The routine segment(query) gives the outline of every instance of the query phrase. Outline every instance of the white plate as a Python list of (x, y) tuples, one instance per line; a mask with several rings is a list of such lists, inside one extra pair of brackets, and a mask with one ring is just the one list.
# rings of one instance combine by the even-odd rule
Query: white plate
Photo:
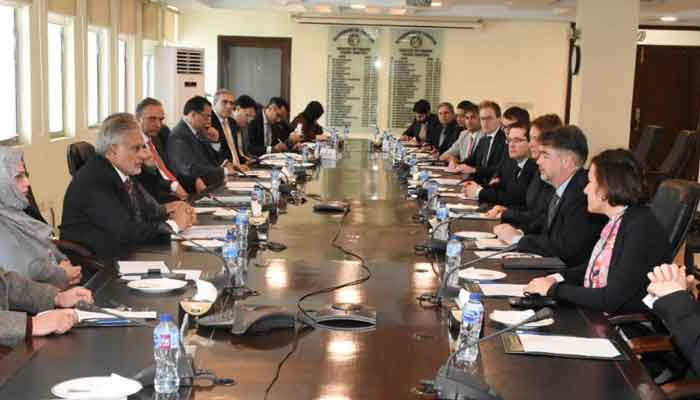
[(143, 386), (137, 381), (112, 374), (112, 376), (100, 376), (80, 378), (69, 380), (58, 384), (52, 387), (51, 393), (60, 398), (77, 400), (82, 399), (102, 400), (111, 399), (122, 399), (139, 392)]
[[(183, 241), (182, 244), (183, 246), (195, 249), (199, 249), (198, 245), (205, 248), (210, 249), (222, 248), (223, 243), (222, 241), (216, 240), (196, 239), (198, 240), (193, 240)], [(192, 242), (196, 242), (196, 246), (194, 243)]]
[(453, 234), (459, 238), (466, 239), (481, 239), (496, 238), (496, 235), (490, 232), (470, 231), (460, 231)]
[[(495, 310), (489, 314), (489, 318), (493, 321), (497, 322), (506, 326), (512, 326), (525, 319), (532, 314), (527, 312), (533, 310), (515, 311), (510, 310), (508, 311)], [(553, 325), (555, 319), (549, 318), (546, 319), (526, 324), (519, 328), (530, 329)]]
[(467, 268), (467, 269), (459, 271), (459, 277), (465, 279), (469, 280), (482, 281), (490, 281), (499, 280), (505, 278), (507, 275), (503, 272), (485, 269), (471, 268)]
[(156, 278), (154, 279), (144, 279), (136, 281), (132, 281), (127, 284), (128, 287), (145, 293), (164, 293), (175, 290), (181, 289), (187, 285), (186, 281), (167, 278)]

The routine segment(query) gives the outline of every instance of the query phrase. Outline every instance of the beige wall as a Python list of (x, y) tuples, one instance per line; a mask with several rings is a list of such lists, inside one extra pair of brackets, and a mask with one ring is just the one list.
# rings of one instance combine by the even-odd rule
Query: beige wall
[[(487, 22), (484, 29), (475, 31), (452, 29), (445, 31), (442, 88), (443, 99), (456, 103), (464, 99), (478, 101), (489, 98), (505, 104), (518, 103), (527, 104), (535, 114), (554, 112), (564, 116), (566, 90), (566, 70), (568, 51), (567, 24), (524, 22)], [(217, 83), (217, 35), (226, 35), (292, 37), (291, 105), (293, 114), (301, 110), (308, 101), (316, 99), (326, 103), (326, 55), (328, 28), (320, 25), (303, 25), (294, 23), (286, 13), (251, 11), (198, 11), (182, 10), (180, 17), (180, 39), (183, 45), (204, 48), (206, 60), (205, 75), (205, 88), (208, 93), (214, 93)], [(380, 125), (386, 125), (388, 101), (388, 59), (390, 51), (390, 30), (385, 28), (380, 31), (379, 47), (382, 66), (379, 75), (379, 111)]]

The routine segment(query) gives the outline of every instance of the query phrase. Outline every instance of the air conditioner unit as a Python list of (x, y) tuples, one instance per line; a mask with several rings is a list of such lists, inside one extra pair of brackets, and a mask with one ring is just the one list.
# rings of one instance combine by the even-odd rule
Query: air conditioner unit
[(166, 114), (166, 123), (171, 127), (181, 119), (184, 106), (188, 99), (197, 95), (204, 96), (204, 49), (192, 48), (169, 47), (157, 46), (154, 52), (154, 91), (155, 97), (163, 103)]

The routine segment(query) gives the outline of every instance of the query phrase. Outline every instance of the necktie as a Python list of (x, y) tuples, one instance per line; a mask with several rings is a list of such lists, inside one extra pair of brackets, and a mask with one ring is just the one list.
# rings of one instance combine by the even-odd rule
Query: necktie
[(467, 134), (467, 135), (469, 142), (467, 150), (465, 159), (470, 157), (475, 147), (475, 141), (476, 143), (475, 136), (474, 136), (468, 133)]
[(446, 136), (446, 127), (443, 127), (443, 128), (440, 134), (438, 145), (438, 147), (442, 147), (442, 145)]
[(516, 166), (514, 170), (514, 177), (515, 181), (518, 181), (520, 174), (522, 170), (522, 168), (520, 168), (516, 163)]
[(141, 222), (142, 220), (141, 212), (136, 194), (137, 190), (131, 178), (127, 178), (124, 182), (125, 188), (128, 194), (132, 211), (135, 219), (137, 222)]
[(485, 167), (488, 163), (490, 145), (492, 138), (491, 136), (485, 136), (480, 140), (480, 144), (483, 143), (484, 151), (482, 154), (481, 165)]
[(555, 193), (554, 193), (548, 207), (547, 220), (547, 226), (548, 230), (550, 228), (557, 211), (560, 199), (560, 197)]
[(231, 154), (231, 162), (235, 165), (240, 165), (239, 159), (237, 154), (237, 150), (233, 140), (232, 134), (228, 120), (224, 119), (222, 123), (225, 138), (230, 150)]
[(270, 125), (267, 123), (265, 123), (264, 126), (264, 141), (265, 147), (271, 146), (272, 145), (271, 141), (272, 142)]
[(177, 182), (177, 179), (171, 171), (167, 167), (160, 156), (155, 146), (152, 141), (148, 141), (148, 145), (153, 157), (157, 167), (167, 178), (170, 182)]

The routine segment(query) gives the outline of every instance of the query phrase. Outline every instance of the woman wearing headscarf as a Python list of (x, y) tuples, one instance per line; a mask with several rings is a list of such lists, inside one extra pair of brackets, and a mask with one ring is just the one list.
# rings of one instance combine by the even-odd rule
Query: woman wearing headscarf
[(295, 145), (295, 150), (302, 142), (312, 142), (318, 139), (323, 140), (327, 139), (323, 132), (323, 128), (317, 122), (324, 113), (323, 106), (317, 101), (311, 101), (302, 112), (295, 117), (291, 124), (295, 131), (290, 137), (290, 141)]
[(65, 255), (61, 253), (51, 241), (52, 230), (50, 226), (29, 216), (23, 211), (28, 205), (27, 193), (29, 189), (29, 181), (23, 160), (23, 155), (21, 151), (5, 147), (0, 147), (0, 265), (5, 266), (6, 270), (15, 272), (32, 280), (49, 284), (61, 289), (78, 283), (81, 278), (81, 267), (72, 265)]

